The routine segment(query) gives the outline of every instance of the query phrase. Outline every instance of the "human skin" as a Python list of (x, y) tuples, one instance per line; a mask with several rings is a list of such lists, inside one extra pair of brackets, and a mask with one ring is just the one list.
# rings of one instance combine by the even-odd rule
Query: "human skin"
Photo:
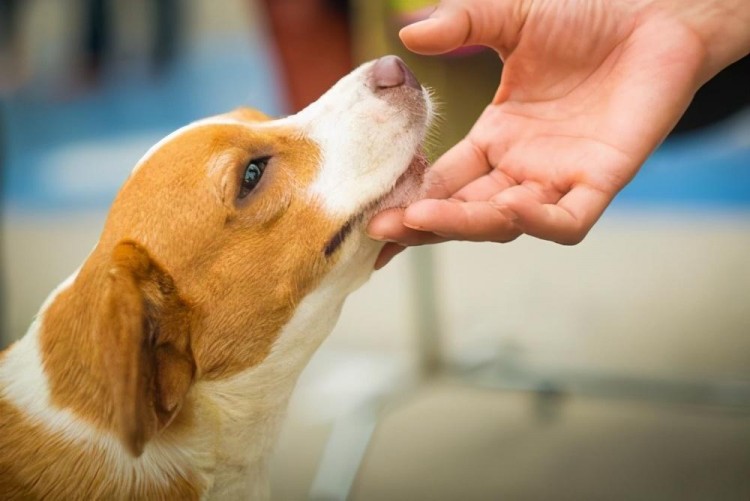
[(629, 182), (683, 114), (698, 88), (728, 65), (750, 52), (750, 3), (746, 0), (444, 0), (428, 19), (403, 28), (399, 36), (408, 49), (421, 54), (441, 54), (465, 45), (485, 45), (495, 50), (505, 63), (498, 91), (466, 137), (437, 160), (429, 173), (427, 198), (405, 208), (382, 212), (370, 222), (368, 232), (373, 238), (389, 241), (375, 266), (382, 267), (405, 246), (456, 240), (508, 242), (523, 234), (563, 244), (580, 243), (615, 196)]

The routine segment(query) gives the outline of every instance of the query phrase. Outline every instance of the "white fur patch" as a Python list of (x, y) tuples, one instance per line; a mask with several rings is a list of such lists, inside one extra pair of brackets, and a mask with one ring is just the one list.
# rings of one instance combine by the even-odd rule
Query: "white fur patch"
[(310, 188), (311, 195), (321, 201), (331, 214), (350, 216), (359, 212), (367, 205), (390, 191), (400, 176), (411, 163), (423, 138), (432, 114), (431, 102), (424, 90), (422, 96), (424, 109), (422, 118), (414, 117), (414, 111), (373, 92), (367, 82), (373, 62), (363, 65), (342, 79), (318, 100), (287, 121), (295, 125), (319, 145), (324, 162), (315, 181)]
[(49, 414), (49, 407), (50, 395), (48, 382), (44, 371), (38, 343), (39, 329), (43, 313), (56, 297), (73, 283), (78, 273), (78, 269), (49, 294), (25, 336), (14, 344), (9, 349), (5, 358), (0, 364), (0, 388), (2, 396), (24, 413), (43, 422), (55, 423), (60, 422), (67, 422), (66, 418), (62, 418)]

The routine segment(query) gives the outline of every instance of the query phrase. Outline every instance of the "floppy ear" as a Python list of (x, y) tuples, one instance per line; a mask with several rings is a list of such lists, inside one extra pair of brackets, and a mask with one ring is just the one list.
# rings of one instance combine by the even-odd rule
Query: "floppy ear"
[(142, 454), (146, 442), (168, 425), (178, 413), (194, 377), (195, 365), (190, 346), (189, 307), (179, 296), (171, 277), (154, 262), (144, 248), (133, 242), (123, 240), (113, 250), (104, 293), (104, 304), (99, 331), (102, 337), (103, 358), (113, 391), (114, 425), (126, 448), (136, 457)]

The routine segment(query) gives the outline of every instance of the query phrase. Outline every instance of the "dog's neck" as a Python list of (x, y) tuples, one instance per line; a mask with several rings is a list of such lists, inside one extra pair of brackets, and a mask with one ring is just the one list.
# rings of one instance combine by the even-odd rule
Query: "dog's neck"
[[(368, 270), (355, 276), (333, 273), (301, 301), (289, 323), (285, 326), (269, 356), (260, 364), (226, 379), (197, 382), (189, 392), (180, 420), (148, 444), (142, 456), (134, 459), (110, 432), (111, 409), (96, 405), (108, 399), (106, 383), (95, 381), (96, 350), (90, 353), (83, 349), (93, 337), (91, 308), (87, 308), (85, 294), (80, 294), (70, 280), (58, 289), (43, 308), (29, 333), (0, 359), (0, 403), (13, 411), (0, 420), (2, 427), (25, 427), (27, 422), (34, 422), (41, 441), (62, 435), (67, 445), (48, 451), (50, 461), (57, 452), (60, 464), (67, 464), (66, 456), (77, 450), (96, 451), (80, 455), (79, 471), (88, 469), (91, 475), (107, 475), (97, 483), (118, 486), (117, 494), (122, 496), (126, 485), (138, 485), (142, 495), (144, 486), (153, 485), (152, 494), (196, 492), (203, 498), (229, 499), (242, 498), (262, 499), (268, 497), (268, 461), (279, 432), (288, 400), (299, 375), (311, 356), (335, 325), (345, 297), (370, 275)], [(368, 262), (375, 259), (371, 251), (364, 257)], [(67, 389), (62, 393), (56, 390), (56, 385)], [(14, 380), (24, 384), (9, 385)], [(65, 368), (61, 374), (60, 361)]]
[[(270, 355), (259, 365), (228, 379), (198, 383), (194, 389), (204, 396), (201, 400), (212, 407), (200, 414), (217, 416), (219, 449), (223, 454), (217, 464), (214, 485), (210, 496), (219, 499), (265, 499), (268, 495), (267, 463), (278, 436), (289, 398), (300, 374), (313, 354), (334, 327), (346, 297), (368, 279), (379, 247), (365, 245), (357, 251), (357, 260), (368, 264), (354, 267), (359, 273), (336, 269), (325, 278), (321, 284), (301, 301), (289, 323), (284, 327)], [(245, 469), (238, 474), (240, 467)]]
[(270, 355), (262, 364), (225, 380), (202, 382), (196, 384), (195, 391), (200, 393), (203, 407), (196, 413), (217, 418), (207, 426), (216, 426), (217, 449), (222, 455), (217, 460), (213, 494), (219, 499), (262, 498), (262, 492), (254, 491), (254, 496), (238, 496), (248, 489), (267, 489), (267, 463), (277, 438), (289, 398), (299, 375), (311, 356), (336, 323), (345, 294), (327, 287), (322, 287), (309, 295), (300, 304), (295, 315), (279, 337), (279, 341)]

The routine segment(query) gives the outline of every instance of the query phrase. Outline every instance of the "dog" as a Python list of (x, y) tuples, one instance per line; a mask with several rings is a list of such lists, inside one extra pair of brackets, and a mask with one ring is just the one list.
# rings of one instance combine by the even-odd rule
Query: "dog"
[(50, 294), (26, 335), (0, 355), (0, 499), (264, 499), (269, 497), (268, 462), (291, 392), (302, 369), (335, 324), (346, 296), (367, 280), (383, 243), (369, 239), (363, 229), (376, 211), (407, 204), (421, 196), (427, 164), (421, 146), (433, 113), (430, 97), (400, 58), (387, 56), (357, 68), (299, 114), (275, 120), (247, 108), (188, 124), (154, 145), (137, 164), (114, 201), (97, 244), (78, 271)]

